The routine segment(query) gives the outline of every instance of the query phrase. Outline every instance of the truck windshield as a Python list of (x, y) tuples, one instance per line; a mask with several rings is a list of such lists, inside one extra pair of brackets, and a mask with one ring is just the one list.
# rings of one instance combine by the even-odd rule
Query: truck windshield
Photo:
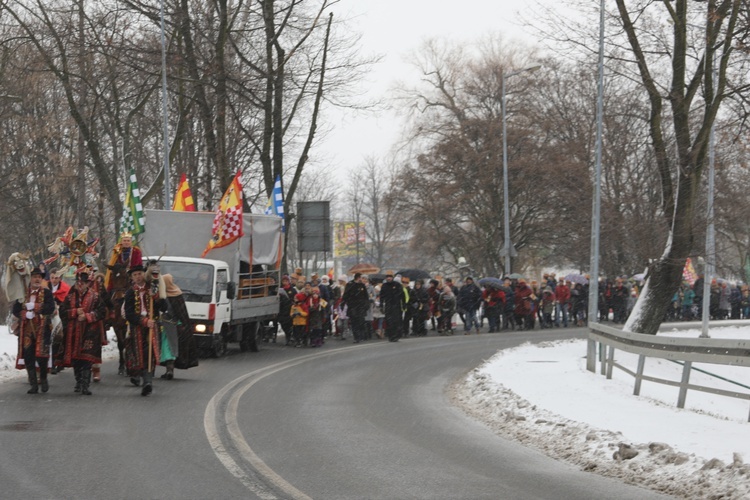
[(212, 296), (214, 280), (214, 270), (212, 265), (196, 263), (176, 262), (161, 260), (160, 263), (162, 274), (171, 274), (174, 282), (182, 291), (184, 300), (191, 302), (201, 302), (210, 303)]

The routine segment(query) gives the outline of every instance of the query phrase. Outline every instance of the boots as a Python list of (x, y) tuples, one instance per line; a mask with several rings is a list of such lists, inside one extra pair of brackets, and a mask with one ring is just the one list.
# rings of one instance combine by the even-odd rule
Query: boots
[(28, 377), (31, 388), (27, 392), (27, 394), (37, 394), (39, 391), (38, 381), (37, 377), (36, 368), (33, 366), (30, 367), (28, 366), (25, 368), (27, 369)]
[(95, 364), (92, 368), (93, 380), (95, 383), (100, 381), (101, 380), (100, 371), (100, 366)]
[(384, 333), (382, 329), (378, 329), (376, 333), (377, 333), (377, 335), (380, 339), (384, 339)]
[(91, 368), (85, 368), (81, 370), (81, 388), (80, 393), (83, 395), (92, 395), (89, 389), (91, 378)]
[(76, 383), (74, 390), (74, 392), (79, 393), (81, 392), (82, 386), (81, 370), (78, 366), (74, 366), (74, 372)]
[(174, 362), (173, 360), (171, 361), (167, 361), (166, 364), (166, 372), (160, 377), (167, 380), (172, 380), (174, 377)]

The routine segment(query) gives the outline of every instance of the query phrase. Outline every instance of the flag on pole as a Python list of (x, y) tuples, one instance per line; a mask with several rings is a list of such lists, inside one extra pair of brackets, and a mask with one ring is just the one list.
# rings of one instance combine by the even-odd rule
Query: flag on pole
[(692, 286), (697, 279), (697, 274), (693, 266), (691, 259), (688, 257), (685, 265), (683, 269), (683, 280), (688, 282)]
[(227, 245), (244, 235), (243, 228), (243, 195), (242, 186), (240, 182), (240, 172), (238, 172), (221, 199), (213, 222), (212, 233), (212, 237), (200, 257), (205, 257), (208, 252), (215, 248), (219, 248)]
[(175, 197), (172, 209), (174, 211), (196, 211), (193, 199), (187, 179), (186, 174), (182, 173), (180, 181)]
[(265, 215), (279, 215), (282, 219), (282, 232), (285, 232), (284, 213), (284, 202), (283, 193), (280, 175), (277, 175), (272, 192), (272, 194), (268, 201), (267, 206), (265, 211)]
[(127, 189), (120, 226), (120, 234), (125, 233), (130, 233), (134, 236), (145, 232), (145, 218), (140, 198), (140, 193), (138, 187), (134, 168), (131, 168)]

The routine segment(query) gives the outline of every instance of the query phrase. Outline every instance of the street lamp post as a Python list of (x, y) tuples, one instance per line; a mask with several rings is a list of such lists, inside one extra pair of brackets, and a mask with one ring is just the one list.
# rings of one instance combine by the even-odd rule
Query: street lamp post
[(508, 179), (507, 146), (506, 117), (506, 102), (505, 79), (526, 72), (533, 72), (541, 68), (540, 64), (507, 73), (503, 72), (501, 76), (501, 93), (502, 99), (501, 103), (502, 113), (502, 128), (503, 150), (503, 189), (504, 211), (504, 268), (506, 277), (511, 273), (511, 242), (510, 237), (509, 214)]
[[(603, 96), (604, 74), (604, 0), (600, 0), (599, 12), (600, 16), (597, 97), (596, 120), (596, 155), (594, 191), (592, 214), (591, 253), (590, 257), (591, 269), (589, 285), (589, 298), (588, 323), (598, 322), (600, 234), (601, 188), (602, 156), (603, 122)], [(595, 373), (596, 361), (596, 343), (590, 339), (587, 344), (587, 370)]]

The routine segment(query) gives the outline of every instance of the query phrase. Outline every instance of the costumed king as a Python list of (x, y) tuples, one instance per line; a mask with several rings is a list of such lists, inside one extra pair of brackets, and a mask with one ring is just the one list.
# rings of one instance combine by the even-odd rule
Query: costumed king
[[(40, 268), (36, 267), (30, 272), (30, 284), (26, 291), (23, 304), (19, 299), (13, 305), (12, 314), (20, 320), (19, 331), (19, 349), (17, 359), (24, 360), (22, 364), (18, 360), (16, 366), (19, 369), (26, 368), (31, 388), (26, 392), (30, 394), (38, 394), (40, 383), (42, 392), (47, 392), (49, 387), (47, 378), (50, 353), (51, 333), (50, 325), (47, 316), (53, 314), (55, 310), (55, 303), (52, 292), (42, 285), (44, 275)], [(36, 367), (37, 361), (39, 366), (39, 379), (37, 376)]]
[(113, 247), (105, 278), (105, 285), (108, 291), (112, 292), (112, 286), (111, 267), (118, 265), (123, 266), (129, 272), (134, 266), (143, 266), (142, 253), (140, 248), (133, 245), (133, 235), (129, 232), (123, 232), (120, 237), (120, 242)]
[(125, 316), (130, 326), (130, 331), (126, 347), (126, 362), (131, 381), (136, 386), (140, 385), (139, 376), (143, 381), (142, 396), (148, 396), (153, 391), (152, 382), (154, 369), (160, 358), (160, 350), (158, 333), (159, 329), (158, 319), (159, 313), (168, 311), (168, 303), (166, 299), (159, 296), (158, 281), (154, 281), (155, 287), (147, 287), (143, 265), (132, 266), (129, 272), (133, 284), (126, 293), (124, 299)]
[(73, 366), (76, 380), (75, 392), (85, 395), (91, 395), (89, 388), (91, 383), (92, 365), (101, 363), (102, 345), (107, 342), (104, 331), (103, 320), (106, 314), (106, 306), (101, 296), (90, 285), (88, 272), (84, 269), (76, 274), (76, 284), (69, 292), (59, 309), (59, 313), (63, 323), (63, 366)]

